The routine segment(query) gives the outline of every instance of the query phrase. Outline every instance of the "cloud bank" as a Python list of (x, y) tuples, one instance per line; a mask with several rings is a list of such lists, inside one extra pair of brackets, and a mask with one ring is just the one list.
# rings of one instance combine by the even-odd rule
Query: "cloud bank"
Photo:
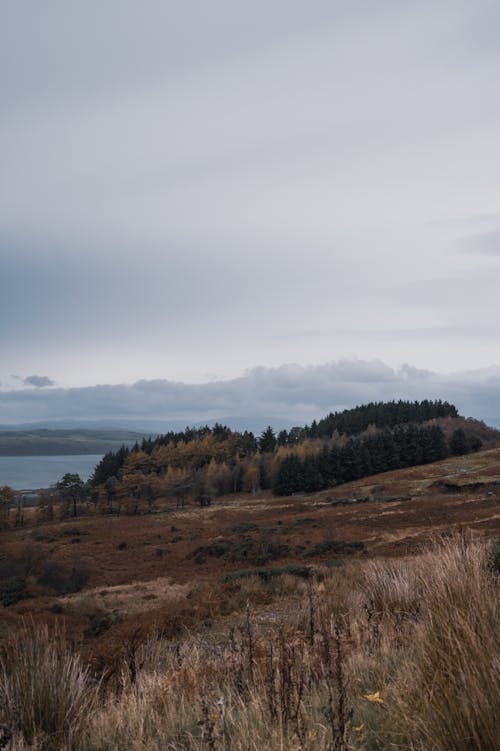
[(455, 403), (461, 414), (481, 419), (492, 425), (500, 425), (500, 367), (441, 374), (407, 365), (395, 369), (379, 360), (367, 361), (352, 359), (311, 366), (289, 364), (275, 368), (257, 367), (238, 378), (194, 384), (163, 380), (140, 380), (132, 384), (101, 385), (79, 388), (24, 389), (0, 391), (0, 422), (4, 424), (68, 421), (83, 423), (93, 421), (148, 426), (153, 420), (161, 431), (180, 424), (191, 424), (221, 419), (234, 427), (255, 429), (270, 423), (278, 427), (305, 423), (320, 418), (330, 411), (340, 410), (371, 401), (398, 399), (442, 398)]

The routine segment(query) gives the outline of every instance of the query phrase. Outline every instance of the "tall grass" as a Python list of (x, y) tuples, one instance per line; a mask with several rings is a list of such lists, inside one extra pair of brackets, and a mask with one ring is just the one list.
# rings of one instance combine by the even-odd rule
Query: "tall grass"
[[(6, 703), (2, 718), (17, 734), (15, 750), (35, 750), (43, 737), (50, 748), (77, 751), (352, 751), (412, 750), (417, 751), (499, 751), (497, 723), (500, 712), (500, 682), (498, 614), (498, 579), (488, 564), (487, 545), (460, 538), (437, 543), (417, 558), (399, 561), (372, 561), (324, 572), (313, 582), (297, 582), (295, 595), (287, 582), (281, 590), (273, 581), (275, 600), (266, 602), (266, 620), (248, 608), (229, 627), (226, 621), (208, 636), (191, 635), (176, 643), (154, 635), (128, 649), (121, 666), (97, 698), (97, 688), (80, 662), (65, 646), (60, 634), (53, 639), (45, 629), (37, 636), (28, 628), (2, 657), (0, 692)], [(251, 587), (269, 587), (269, 583), (252, 581)], [(32, 694), (33, 706), (21, 707)], [(241, 581), (246, 595), (250, 583)]]
[(0, 656), (0, 711), (2, 720), (18, 738), (16, 742), (21, 749), (23, 742), (34, 747), (43, 746), (48, 749), (77, 749), (84, 725), (88, 720), (89, 713), (95, 708), (97, 701), (97, 686), (91, 681), (88, 669), (83, 666), (80, 658), (69, 649), (61, 631), (50, 632), (47, 626), (37, 626), (27, 623), (20, 632), (9, 638), (2, 648)]
[(484, 546), (462, 540), (446, 544), (426, 557), (426, 567), (419, 565), (419, 579), (426, 611), (413, 648), (409, 653), (405, 667), (405, 689), (395, 701), (404, 721), (403, 736), (406, 740), (437, 751), (493, 750), (500, 748), (500, 644), (498, 582), (488, 571), (488, 557)]

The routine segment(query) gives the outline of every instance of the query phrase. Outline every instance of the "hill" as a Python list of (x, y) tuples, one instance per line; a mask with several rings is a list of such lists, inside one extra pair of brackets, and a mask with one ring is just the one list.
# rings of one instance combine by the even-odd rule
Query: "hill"
[(208, 505), (214, 498), (229, 492), (252, 491), (271, 489), (276, 496), (321, 490), (379, 472), (433, 462), (452, 454), (465, 454), (499, 442), (500, 433), (477, 421), (460, 417), (455, 407), (445, 402), (425, 400), (421, 402), (398, 402), (372, 403), (330, 415), (320, 422), (275, 433), (270, 425), (257, 437), (249, 431), (240, 433), (218, 423), (211, 427), (191, 428), (146, 439), (130, 450), (125, 447), (106, 454), (96, 468), (91, 480), (92, 485), (103, 490), (109, 504), (113, 495), (114, 504), (133, 500), (132, 506), (147, 504), (164, 495), (174, 496), (181, 505), (188, 496)]
[(144, 433), (138, 433), (126, 430), (120, 430), (107, 428), (97, 429), (54, 429), (35, 428), (27, 430), (0, 430), (0, 456), (32, 456), (84, 454), (103, 454), (111, 450), (117, 450), (123, 445), (132, 447), (137, 441), (141, 441), (144, 437)]
[[(68, 622), (79, 631), (97, 616), (116, 610), (130, 627), (139, 622), (144, 609), (169, 622), (173, 634), (184, 618), (190, 623), (208, 612), (203, 602), (210, 589), (211, 613), (223, 612), (232, 596), (223, 582), (224, 576), (237, 577), (237, 573), (294, 565), (310, 568), (358, 558), (414, 554), (433, 533), (450, 533), (467, 527), (479, 535), (500, 536), (500, 447), (413, 468), (378, 474), (318, 493), (276, 498), (267, 491), (222, 496), (208, 509), (187, 499), (185, 508), (178, 508), (175, 501), (166, 497), (155, 504), (154, 514), (90, 516), (41, 522), (28, 515), (26, 527), (3, 531), (0, 577), (17, 576), (23, 580), (30, 598), (9, 609), (9, 614), (47, 613), (46, 609), (63, 595), (62, 609)], [(168, 605), (172, 585), (181, 596), (182, 606), (174, 615)], [(70, 594), (72, 590), (82, 588), (82, 594)]]

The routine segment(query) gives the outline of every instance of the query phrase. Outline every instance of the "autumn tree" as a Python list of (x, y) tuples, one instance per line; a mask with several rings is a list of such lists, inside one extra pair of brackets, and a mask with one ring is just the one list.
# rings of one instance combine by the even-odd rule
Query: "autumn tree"
[(260, 472), (259, 466), (260, 462), (260, 456), (257, 454), (247, 461), (244, 471), (242, 480), (243, 490), (254, 493), (255, 494), (259, 488)]

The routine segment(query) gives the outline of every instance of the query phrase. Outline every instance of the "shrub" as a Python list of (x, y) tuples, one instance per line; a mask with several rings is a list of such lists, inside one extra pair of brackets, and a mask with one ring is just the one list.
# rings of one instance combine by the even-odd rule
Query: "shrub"
[(90, 533), (86, 530), (80, 529), (76, 527), (74, 527), (70, 528), (64, 529), (59, 532), (59, 536), (64, 536), (75, 537), (83, 535), (87, 535)]
[(49, 588), (59, 595), (74, 593), (80, 591), (88, 580), (88, 571), (85, 565), (77, 561), (70, 567), (57, 563), (47, 563), (38, 579), (39, 583)]
[(37, 542), (48, 542), (46, 543), (54, 542), (56, 538), (52, 535), (48, 535), (38, 530), (33, 530), (31, 534), (32, 539)]
[(0, 581), (0, 601), (2, 605), (7, 606), (13, 605), (25, 598), (27, 594), (25, 589), (26, 583), (24, 578), (20, 576), (14, 576)]
[(318, 543), (310, 550), (303, 553), (304, 557), (312, 557), (329, 553), (339, 553), (347, 555), (357, 553), (355, 552), (363, 551), (365, 547), (363, 542), (359, 541), (341, 542), (343, 541), (323, 541)]
[(301, 578), (308, 579), (312, 572), (311, 567), (295, 564), (289, 564), (285, 566), (273, 568), (262, 568), (239, 570), (226, 575), (221, 579), (225, 583), (230, 583), (241, 579), (245, 579), (253, 576), (257, 576), (264, 581), (268, 581), (272, 578), (287, 574)]
[(258, 525), (252, 522), (243, 522), (233, 526), (231, 529), (234, 533), (242, 534), (255, 531), (258, 531), (259, 528)]
[(116, 621), (111, 615), (103, 615), (101, 616), (96, 616), (92, 618), (90, 624), (85, 628), (84, 632), (84, 636), (88, 638), (93, 638), (97, 637), (109, 629)]
[(289, 552), (289, 546), (285, 544), (280, 544), (268, 539), (258, 540), (251, 538), (244, 538), (241, 542), (233, 544), (229, 551), (225, 554), (225, 559), (230, 562), (237, 562), (248, 561), (256, 565), (263, 565), (271, 560), (275, 560), (288, 554)]

